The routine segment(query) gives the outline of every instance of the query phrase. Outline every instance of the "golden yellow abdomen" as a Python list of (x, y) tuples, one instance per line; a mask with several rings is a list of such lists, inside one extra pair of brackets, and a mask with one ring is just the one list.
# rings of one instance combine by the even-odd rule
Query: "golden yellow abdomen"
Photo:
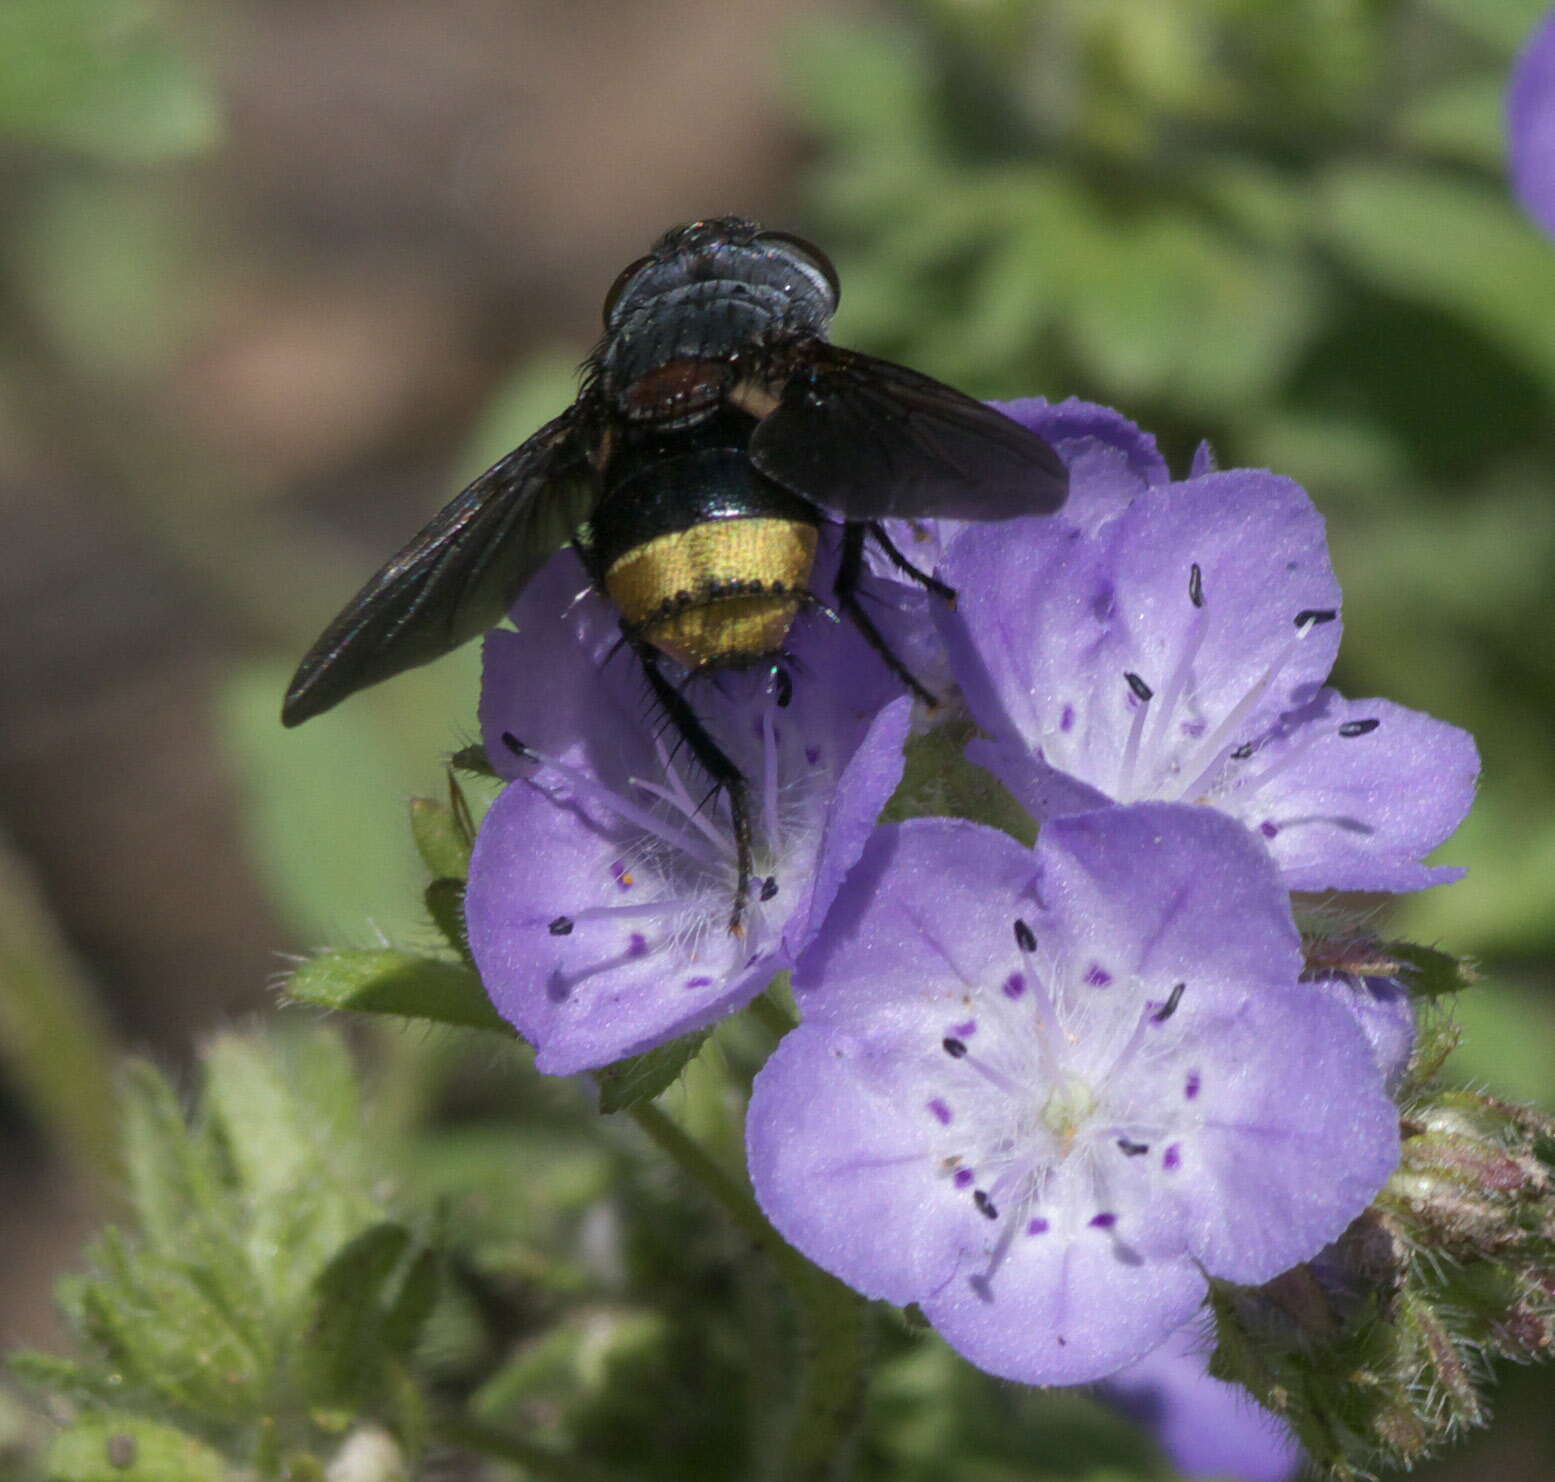
[(656, 537), (622, 556), (606, 572), (605, 587), (633, 633), (691, 669), (753, 662), (779, 651), (807, 594), (817, 541), (816, 527), (800, 521), (758, 517), (708, 520), (685, 530)]

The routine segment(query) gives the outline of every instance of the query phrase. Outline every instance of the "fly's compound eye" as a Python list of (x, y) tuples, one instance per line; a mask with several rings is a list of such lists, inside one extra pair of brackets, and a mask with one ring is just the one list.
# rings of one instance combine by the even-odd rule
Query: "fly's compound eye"
[(602, 311), (603, 324), (606, 329), (610, 328), (613, 314), (620, 297), (627, 286), (645, 266), (654, 261), (653, 254), (648, 254), (633, 261), (617, 275), (605, 298)]
[(779, 244), (792, 255), (802, 259), (820, 273), (830, 288), (834, 309), (840, 298), (840, 281), (834, 265), (825, 253), (801, 237), (789, 233), (770, 231), (763, 231), (756, 240), (765, 243)]

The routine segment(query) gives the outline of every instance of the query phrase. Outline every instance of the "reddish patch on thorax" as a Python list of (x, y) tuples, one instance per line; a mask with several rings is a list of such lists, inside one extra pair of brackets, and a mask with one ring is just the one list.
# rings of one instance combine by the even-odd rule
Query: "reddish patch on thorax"
[(710, 409), (720, 402), (729, 386), (730, 370), (722, 361), (683, 359), (670, 362), (640, 377), (625, 389), (621, 399), (623, 410), (630, 419), (647, 421), (673, 421)]

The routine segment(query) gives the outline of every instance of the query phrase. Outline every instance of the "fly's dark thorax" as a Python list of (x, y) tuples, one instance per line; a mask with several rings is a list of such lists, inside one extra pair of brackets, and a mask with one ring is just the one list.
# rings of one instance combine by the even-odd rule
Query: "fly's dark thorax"
[(621, 612), (628, 632), (692, 670), (755, 665), (780, 651), (799, 608), (807, 601), (820, 519), (811, 505), (756, 472), (746, 451), (753, 420), (725, 409), (692, 427), (626, 436), (611, 462), (606, 489), (590, 525), (584, 553), (595, 578)]

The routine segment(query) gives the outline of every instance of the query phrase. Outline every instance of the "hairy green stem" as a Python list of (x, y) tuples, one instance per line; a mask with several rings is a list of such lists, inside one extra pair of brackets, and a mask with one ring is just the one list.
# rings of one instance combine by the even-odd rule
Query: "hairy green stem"
[(650, 1139), (708, 1192), (742, 1231), (770, 1258), (794, 1298), (800, 1325), (800, 1376), (777, 1475), (783, 1482), (836, 1482), (851, 1470), (853, 1443), (864, 1413), (873, 1355), (872, 1320), (867, 1302), (788, 1245), (770, 1225), (749, 1192), (655, 1104), (637, 1103), (630, 1114)]

